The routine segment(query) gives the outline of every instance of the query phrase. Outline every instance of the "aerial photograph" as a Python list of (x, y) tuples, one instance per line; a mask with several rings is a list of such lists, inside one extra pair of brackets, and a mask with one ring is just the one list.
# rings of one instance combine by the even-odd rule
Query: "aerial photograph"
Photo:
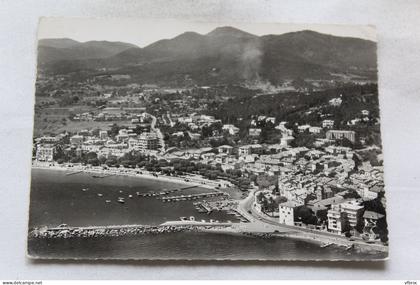
[(36, 75), (27, 255), (35, 259), (239, 260), (364, 260), (383, 260), (388, 258), (388, 235), (378, 88), (377, 45), (375, 29), (370, 26), (310, 25), (270, 23), (219, 23), (121, 19), (43, 18), (39, 24)]

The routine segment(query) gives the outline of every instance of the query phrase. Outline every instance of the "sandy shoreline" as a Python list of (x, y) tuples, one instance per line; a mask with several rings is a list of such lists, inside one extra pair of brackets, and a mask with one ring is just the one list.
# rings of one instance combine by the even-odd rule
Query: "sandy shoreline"
[[(81, 166), (75, 165), (71, 167), (62, 166), (58, 165), (52, 165), (38, 164), (33, 163), (31, 168), (37, 169), (54, 170), (63, 171), (78, 172), (78, 171), (89, 174), (96, 175), (123, 176), (146, 179), (165, 182), (181, 184), (188, 186), (195, 186), (215, 190), (217, 191), (216, 187), (221, 183), (226, 183), (219, 181), (212, 181), (201, 178), (188, 176), (186, 177), (177, 177), (161, 175), (156, 176), (144, 170), (137, 170), (114, 168), (106, 170), (102, 169), (94, 168), (89, 168), (85, 166)], [(140, 171), (143, 173), (132, 173), (135, 171)], [(186, 178), (190, 181), (185, 181)]]

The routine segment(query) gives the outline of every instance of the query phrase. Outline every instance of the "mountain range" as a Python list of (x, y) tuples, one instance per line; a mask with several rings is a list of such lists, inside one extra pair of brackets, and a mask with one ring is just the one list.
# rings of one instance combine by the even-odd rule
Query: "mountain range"
[(200, 84), (211, 84), (258, 80), (263, 80), (276, 84), (286, 79), (331, 79), (338, 74), (372, 79), (376, 79), (376, 43), (372, 41), (356, 38), (334, 36), (307, 30), (276, 35), (257, 36), (231, 27), (220, 27), (204, 35), (193, 32), (186, 32), (171, 39), (160, 40), (143, 48), (130, 44), (120, 42), (92, 41), (82, 43), (69, 39), (44, 39), (39, 41), (38, 52), (38, 66), (44, 70), (54, 73), (66, 73), (84, 71), (112, 70), (113, 73), (128, 74), (137, 82), (162, 83), (181, 85), (188, 81)]

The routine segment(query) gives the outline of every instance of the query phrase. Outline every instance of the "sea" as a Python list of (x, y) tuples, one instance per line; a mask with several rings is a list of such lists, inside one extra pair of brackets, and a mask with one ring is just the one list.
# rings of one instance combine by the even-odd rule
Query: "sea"
[[(33, 168), (32, 172), (30, 202), (29, 229), (45, 226), (54, 227), (64, 223), (70, 226), (95, 226), (140, 224), (145, 225), (157, 225), (167, 221), (178, 220), (182, 217), (194, 216), (196, 220), (212, 220), (239, 222), (236, 217), (223, 211), (217, 211), (210, 214), (198, 213), (191, 201), (165, 203), (153, 197), (137, 197), (136, 192), (160, 191), (186, 187), (182, 184), (145, 178), (121, 176), (111, 176), (103, 178), (94, 178), (86, 172), (70, 175), (65, 171)], [(28, 239), (28, 254), (38, 258), (63, 259), (164, 259), (187, 260), (334, 260), (355, 260), (382, 259), (386, 257), (386, 253), (367, 253), (354, 250), (348, 251), (341, 247), (333, 246), (322, 248), (318, 244), (291, 238), (280, 237), (265, 239), (248, 236), (218, 233), (190, 232), (171, 233), (133, 236), (89, 238), (51, 239)], [(194, 187), (170, 195), (189, 194), (211, 192), (210, 188)], [(228, 191), (232, 198), (238, 199), (242, 194), (239, 190), (231, 189)], [(119, 197), (125, 198), (125, 204), (116, 202)]]

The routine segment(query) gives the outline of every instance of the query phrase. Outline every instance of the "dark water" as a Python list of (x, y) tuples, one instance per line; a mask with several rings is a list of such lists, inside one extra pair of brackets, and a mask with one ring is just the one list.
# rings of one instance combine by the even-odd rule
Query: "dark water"
[[(155, 190), (178, 188), (182, 185), (152, 180), (124, 177), (110, 177), (102, 179), (95, 179), (85, 174), (66, 176), (64, 172), (56, 171), (33, 169), (32, 176), (30, 217), (30, 227), (45, 225), (54, 226), (63, 223), (73, 226), (127, 224), (159, 224), (168, 220), (175, 220), (182, 216), (194, 216), (200, 219), (234, 220), (234, 217), (221, 212), (209, 215), (196, 213), (191, 201), (172, 203), (164, 203), (154, 198), (140, 198), (135, 195), (135, 191), (144, 192)], [(263, 239), (245, 236), (211, 233), (183, 232), (155, 235), (148, 235), (98, 238), (42, 239), (28, 240), (28, 251), (30, 255), (47, 258), (82, 258), (86, 259), (99, 258), (132, 259), (256, 259), (270, 260), (293, 259), (337, 259), (348, 260), (385, 258), (384, 254), (367, 254), (353, 251), (349, 252), (337, 247), (320, 248), (318, 245), (298, 240), (282, 238)], [(197, 188), (184, 191), (190, 193), (206, 192), (210, 190)], [(127, 202), (123, 205), (116, 202), (116, 197), (125, 197)], [(134, 195), (133, 200), (126, 197), (130, 194)], [(84, 192), (80, 189), (89, 187), (88, 191)], [(109, 204), (104, 203), (106, 199), (112, 200)], [(102, 193), (104, 197), (98, 197), (96, 193)]]
[[(222, 221), (235, 220), (234, 216), (221, 212), (214, 212), (209, 215), (197, 212), (191, 201), (185, 201), (169, 203), (165, 203), (153, 197), (137, 197), (136, 192), (160, 191), (165, 188), (169, 190), (186, 186), (182, 184), (170, 183), (155, 180), (130, 177), (115, 176), (103, 178), (93, 178), (87, 174), (66, 175), (64, 171), (57, 171), (37, 169), (33, 169), (31, 186), (30, 227), (39, 226), (56, 226), (63, 223), (73, 226), (140, 224), (154, 225), (173, 220), (178, 220), (183, 216), (194, 216), (198, 219), (214, 219)], [(203, 188), (193, 188), (170, 194), (175, 195), (210, 192), (211, 190)], [(125, 197), (125, 203), (121, 204), (117, 202), (117, 197)], [(86, 192), (82, 191), (83, 188), (89, 188)], [(131, 200), (128, 195), (134, 195)], [(99, 198), (98, 193), (104, 195)], [(112, 200), (107, 204), (105, 200)]]

